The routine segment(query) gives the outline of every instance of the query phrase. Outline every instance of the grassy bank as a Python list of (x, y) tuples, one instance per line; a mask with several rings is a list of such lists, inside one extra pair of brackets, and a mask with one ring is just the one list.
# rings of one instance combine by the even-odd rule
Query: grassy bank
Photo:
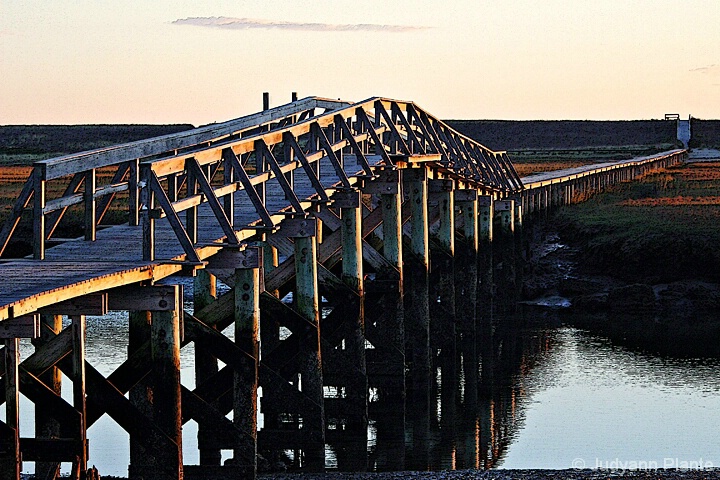
[(720, 282), (720, 253), (717, 248), (720, 243), (720, 229), (716, 228), (720, 220), (720, 163), (692, 163), (655, 173), (635, 182), (616, 185), (606, 193), (591, 198), (583, 203), (560, 209), (555, 216), (563, 235), (583, 249), (583, 262), (588, 268), (629, 281), (641, 281), (645, 283), (659, 283), (692, 278)]

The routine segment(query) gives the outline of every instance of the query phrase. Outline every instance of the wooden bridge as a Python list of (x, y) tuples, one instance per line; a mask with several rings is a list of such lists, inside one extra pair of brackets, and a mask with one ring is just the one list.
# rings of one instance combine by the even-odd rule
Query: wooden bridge
[[(35, 462), (37, 478), (56, 478), (60, 462), (71, 462), (73, 479), (88, 477), (87, 429), (106, 413), (131, 436), (129, 478), (254, 478), (258, 451), (266, 457), (289, 451), (295, 467), (315, 472), (324, 470), (326, 446), (342, 442), (342, 464), (360, 470), (367, 468), (367, 420), (376, 412), (391, 413), (397, 420), (388, 430), (402, 445), (407, 422), (421, 417), (405, 411), (406, 395), (421, 414), (435, 408), (429, 392), (440, 368), (445, 389), (459, 388), (451, 379), (464, 372), (463, 402), (471, 406), (478, 401), (478, 324), (495, 284), (488, 253), (512, 242), (513, 230), (530, 213), (574, 201), (607, 186), (683, 160), (685, 151), (565, 172), (519, 179), (506, 153), (493, 151), (455, 131), (413, 103), (381, 98), (355, 103), (309, 97), (233, 121), (148, 140), (37, 162), (0, 234), (0, 256), (7, 247), (24, 216), (33, 222), (33, 258), (0, 260), (0, 338), (4, 338), (0, 369), (7, 419), (0, 423), (0, 479), (18, 479), (23, 462)], [(128, 359), (107, 378), (85, 359), (85, 315), (104, 315), (110, 309), (130, 312)], [(182, 424), (197, 421), (200, 466), (183, 465)], [(195, 345), (196, 389), (190, 390), (180, 383), (180, 348)], [(19, 392), (35, 403), (35, 435), (19, 431)], [(83, 238), (61, 239), (54, 235), (70, 211), (84, 218)], [(193, 309), (184, 309), (182, 286), (156, 282), (174, 275), (194, 276)], [(20, 363), (19, 338), (31, 338), (35, 352)], [(105, 217), (118, 210), (128, 212), (126, 224), (106, 226)], [(61, 372), (72, 381), (72, 403), (61, 398)], [(419, 439), (428, 425), (413, 423), (413, 435)], [(258, 429), (258, 388), (264, 425)], [(230, 290), (218, 295), (218, 280)], [(221, 450), (233, 452), (223, 464)], [(233, 324), (234, 336), (222, 333)]]

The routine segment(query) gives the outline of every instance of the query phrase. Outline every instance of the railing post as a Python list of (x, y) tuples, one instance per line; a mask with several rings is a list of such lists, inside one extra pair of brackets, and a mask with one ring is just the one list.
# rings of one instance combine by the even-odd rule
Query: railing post
[(155, 207), (155, 194), (150, 185), (150, 177), (153, 173), (150, 166), (148, 165), (143, 167), (143, 185), (141, 193), (143, 208), (142, 219), (143, 217), (143, 260), (148, 261), (155, 261), (155, 220), (153, 216), (153, 211)]
[(96, 188), (96, 173), (95, 169), (91, 169), (85, 172), (84, 187), (84, 211), (85, 215), (84, 222), (84, 237), (86, 241), (96, 241), (96, 202), (94, 197)]
[[(234, 199), (234, 192), (224, 196), (223, 201), (223, 208), (231, 226), (234, 225), (235, 204)], [(224, 161), (223, 176), (224, 185), (228, 185), (233, 184), (235, 179), (232, 165), (228, 161)]]
[(129, 223), (130, 226), (135, 226), (139, 225), (139, 211), (140, 207), (139, 196), (139, 159), (129, 161), (128, 195), (129, 195), (128, 201)]
[(45, 217), (44, 210), (46, 203), (46, 183), (44, 166), (40, 165), (35, 165), (33, 169), (33, 184), (34, 188), (33, 199), (33, 246), (34, 250), (33, 255), (35, 260), (41, 260), (45, 258)]
[[(198, 210), (197, 206), (193, 206), (186, 211), (186, 230), (191, 243), (193, 244), (197, 243), (198, 235)], [(189, 162), (186, 162), (185, 172), (187, 173), (186, 178), (187, 198), (198, 194), (198, 183), (196, 179), (196, 175), (203, 175), (202, 171), (197, 172), (192, 168), (188, 168)]]

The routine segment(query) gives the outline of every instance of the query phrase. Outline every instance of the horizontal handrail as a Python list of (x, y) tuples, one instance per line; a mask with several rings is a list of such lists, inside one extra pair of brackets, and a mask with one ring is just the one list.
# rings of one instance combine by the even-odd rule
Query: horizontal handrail
[(243, 131), (282, 119), (309, 109), (318, 108), (330, 109), (349, 104), (346, 102), (310, 97), (240, 118), (217, 124), (213, 124), (186, 131), (138, 141), (63, 156), (37, 162), (33, 165), (44, 170), (44, 179), (50, 180), (89, 169), (115, 165), (133, 159), (150, 157), (192, 147), (207, 142), (215, 142)]

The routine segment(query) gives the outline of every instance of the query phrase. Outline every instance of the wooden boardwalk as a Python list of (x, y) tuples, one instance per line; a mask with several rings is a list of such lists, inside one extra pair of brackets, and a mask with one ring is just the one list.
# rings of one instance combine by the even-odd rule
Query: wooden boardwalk
[[(462, 351), (466, 381), (465, 400), (470, 408), (478, 401), (477, 378), (479, 320), (493, 281), (488, 253), (495, 242), (505, 243), (525, 214), (574, 201), (578, 196), (683, 160), (686, 151), (675, 151), (653, 157), (519, 178), (505, 152), (494, 152), (449, 128), (413, 103), (379, 98), (357, 103), (308, 98), (233, 121), (155, 139), (38, 162), (0, 235), (0, 255), (7, 247), (25, 210), (33, 212), (33, 259), (0, 259), (0, 338), (4, 338), (0, 367), (7, 421), (0, 423), (0, 479), (18, 480), (22, 462), (33, 462), (43, 478), (55, 478), (58, 462), (71, 462), (73, 478), (89, 478), (86, 428), (106, 413), (131, 435), (130, 478), (254, 478), (258, 455), (291, 455), (294, 468), (322, 472), (327, 445), (342, 442), (340, 464), (360, 470), (366, 469), (368, 416), (382, 411), (397, 419), (389, 434), (394, 442), (404, 443), (406, 420), (420, 440), (433, 405), (430, 392), (438, 368), (447, 380), (456, 376), (456, 352)], [(85, 316), (110, 310), (129, 311), (130, 324), (128, 360), (106, 378), (84, 359)], [(200, 466), (183, 466), (182, 425), (190, 419), (199, 423)], [(82, 209), (85, 222), (84, 237), (72, 241), (52, 238), (69, 207)], [(195, 344), (196, 389), (189, 391), (179, 381), (179, 349)], [(183, 311), (180, 286), (155, 284), (172, 275), (194, 276), (194, 311)], [(36, 435), (19, 430), (19, 391), (36, 403)], [(123, 200), (129, 219), (126, 225), (100, 226), (111, 203)], [(32, 337), (36, 352), (20, 364), (17, 339)], [(60, 397), (60, 371), (72, 381), (73, 401), (67, 402)], [(257, 388), (262, 387), (264, 428), (257, 430)], [(97, 185), (99, 168), (114, 173), (108, 184)], [(233, 450), (233, 458), (221, 465), (221, 450)], [(234, 324), (234, 341), (219, 332)], [(405, 412), (405, 400), (412, 395), (415, 412)], [(231, 289), (221, 296), (216, 292), (219, 280)], [(62, 315), (70, 317), (70, 326), (62, 329)], [(291, 305), (280, 301), (292, 292)], [(48, 199), (48, 192), (64, 192)]]

